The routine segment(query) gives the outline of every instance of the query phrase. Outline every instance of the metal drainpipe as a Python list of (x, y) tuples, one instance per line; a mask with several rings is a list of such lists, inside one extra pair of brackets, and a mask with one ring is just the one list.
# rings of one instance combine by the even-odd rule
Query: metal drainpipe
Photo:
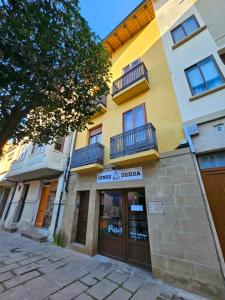
[(71, 161), (71, 157), (74, 149), (74, 145), (76, 137), (76, 133), (73, 133), (72, 136), (70, 146), (70, 150), (68, 155), (67, 164), (67, 165), (64, 171), (64, 178), (61, 190), (59, 202), (58, 207), (57, 213), (56, 220), (54, 228), (53, 237), (55, 237), (55, 234), (57, 229), (59, 218), (61, 206), (61, 204), (63, 197), (65, 184), (67, 181), (68, 174), (68, 170), (70, 170)]

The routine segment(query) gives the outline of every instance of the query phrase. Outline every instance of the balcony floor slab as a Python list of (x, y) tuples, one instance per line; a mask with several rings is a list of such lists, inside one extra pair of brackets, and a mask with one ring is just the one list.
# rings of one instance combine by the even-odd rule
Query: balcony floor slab
[(143, 78), (131, 85), (112, 97), (113, 101), (117, 104), (120, 104), (124, 102), (129, 100), (129, 99), (133, 98), (139, 94), (140, 94), (146, 91), (150, 88), (149, 83), (146, 78)]
[(100, 111), (98, 111), (90, 118), (91, 120), (105, 113), (106, 111), (107, 113), (107, 109), (105, 105), (101, 104), (98, 105), (99, 110)]
[(105, 167), (101, 164), (95, 163), (91, 164), (89, 164), (87, 165), (81, 166), (74, 168), (71, 169), (71, 172), (81, 174), (85, 174), (83, 173), (98, 171), (103, 169)]
[(137, 153), (136, 153), (129, 155), (121, 156), (110, 160), (110, 164), (118, 166), (127, 166), (131, 164), (141, 163), (144, 162), (152, 160), (157, 160), (159, 159), (159, 155), (158, 151), (157, 151), (153, 149), (145, 151)]

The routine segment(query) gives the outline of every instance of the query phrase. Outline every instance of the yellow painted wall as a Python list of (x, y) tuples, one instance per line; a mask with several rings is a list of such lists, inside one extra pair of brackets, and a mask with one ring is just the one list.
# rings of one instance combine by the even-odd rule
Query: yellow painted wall
[(9, 150), (12, 146), (10, 144), (6, 144), (4, 147), (3, 151), (3, 155), (0, 159), (0, 175), (6, 173), (9, 169), (16, 156), (17, 155), (19, 150), (20, 150), (20, 146), (17, 146), (15, 150), (14, 149), (14, 153), (13, 156), (11, 160), (9, 160), (8, 156), (8, 152)]
[[(140, 104), (145, 103), (147, 118), (147, 122), (151, 122), (156, 128), (159, 152), (165, 152), (173, 150), (179, 145), (181, 140), (184, 139), (181, 120), (171, 80), (167, 63), (164, 52), (162, 43), (160, 39), (160, 35), (156, 20), (154, 20), (115, 52), (112, 57), (112, 73), (113, 75), (112, 82), (122, 75), (122, 68), (139, 57), (145, 64), (149, 73), (149, 77), (150, 89), (147, 91), (133, 98), (122, 104), (118, 105), (113, 102), (111, 95), (108, 96), (107, 103), (107, 112), (93, 120), (93, 124), (89, 128), (102, 124), (103, 131), (102, 142), (105, 147), (105, 164), (110, 163), (110, 137), (122, 133), (122, 117), (124, 112)], [(76, 149), (78, 149), (88, 145), (88, 131), (77, 134)]]

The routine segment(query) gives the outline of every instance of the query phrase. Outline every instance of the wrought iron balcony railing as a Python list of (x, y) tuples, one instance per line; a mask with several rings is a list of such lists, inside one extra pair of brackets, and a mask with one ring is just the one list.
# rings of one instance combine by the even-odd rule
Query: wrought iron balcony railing
[(99, 104), (103, 104), (106, 108), (107, 104), (107, 95), (103, 95), (101, 98), (96, 100), (96, 104), (98, 105)]
[(143, 78), (145, 78), (148, 82), (148, 72), (144, 63), (142, 62), (127, 72), (115, 81), (113, 82), (112, 95), (113, 96), (117, 95), (119, 93), (125, 89), (131, 86), (135, 83)]
[(82, 148), (74, 151), (72, 156), (71, 167), (72, 168), (74, 168), (91, 164), (96, 163), (103, 164), (104, 158), (104, 147), (102, 144), (98, 143), (97, 143)]
[(157, 150), (158, 148), (157, 143), (156, 132), (154, 126), (150, 123), (144, 125), (115, 136), (111, 137), (110, 144), (110, 158), (112, 159), (123, 156), (129, 155), (148, 150), (152, 149)]

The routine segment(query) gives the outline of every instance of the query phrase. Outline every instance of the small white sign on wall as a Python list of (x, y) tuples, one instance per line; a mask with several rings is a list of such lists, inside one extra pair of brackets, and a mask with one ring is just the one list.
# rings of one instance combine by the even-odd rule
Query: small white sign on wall
[(148, 202), (148, 210), (149, 214), (164, 214), (164, 203), (161, 201), (150, 201), (152, 202)]
[(106, 172), (102, 172), (97, 175), (97, 183), (98, 183), (119, 182), (124, 181), (138, 180), (143, 179), (143, 172), (142, 167), (139, 167), (135, 168), (126, 169), (118, 170), (114, 170)]

